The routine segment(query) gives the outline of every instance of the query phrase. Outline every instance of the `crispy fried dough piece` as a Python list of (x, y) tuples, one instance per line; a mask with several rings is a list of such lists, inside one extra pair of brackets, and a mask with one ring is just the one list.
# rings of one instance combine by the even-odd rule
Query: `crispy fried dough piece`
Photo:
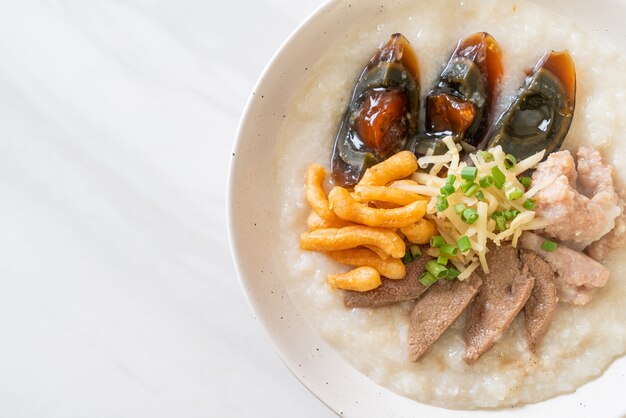
[(366, 204), (358, 202), (351, 196), (349, 191), (341, 187), (336, 186), (330, 192), (328, 197), (332, 210), (341, 218), (345, 220), (374, 227), (404, 227), (412, 224), (422, 219), (426, 213), (427, 207), (427, 201), (423, 200), (413, 201), (405, 206), (389, 209), (373, 208)]
[(368, 291), (377, 288), (381, 283), (380, 273), (374, 268), (367, 266), (359, 267), (345, 273), (328, 275), (327, 280), (328, 285), (335, 288), (345, 289), (359, 292)]
[(399, 188), (395, 188), (384, 186), (356, 185), (354, 189), (358, 202), (367, 202), (372, 201), (387, 202), (402, 206), (409, 204), (417, 200), (428, 200), (427, 198), (417, 193)]
[(440, 280), (429, 288), (423, 296), (419, 298), (410, 314), (408, 335), (409, 343), (409, 359), (414, 362), (419, 360), (437, 340), (454, 322), (471, 302), (479, 291), (483, 282), (478, 272), (474, 272), (464, 281), (455, 280), (451, 282), (446, 280)]
[(433, 221), (426, 219), (422, 218), (414, 224), (401, 228), (400, 229), (405, 236), (407, 240), (413, 243), (423, 245), (429, 243), (432, 236), (437, 234), (437, 227)]
[(415, 299), (421, 295), (426, 289), (419, 281), (419, 277), (423, 273), (426, 262), (432, 259), (424, 253), (421, 257), (408, 264), (406, 276), (402, 279), (398, 280), (393, 280), (382, 277), (382, 284), (377, 288), (373, 290), (364, 292), (345, 291), (344, 302), (345, 306), (349, 308), (373, 308)]
[(366, 226), (349, 226), (341, 228), (329, 228), (319, 229), (309, 232), (301, 233), (300, 246), (303, 250), (316, 251), (325, 251), (340, 250), (362, 246), (376, 246), (392, 257), (397, 258), (403, 257), (405, 253), (405, 244), (398, 234), (386, 228), (377, 228)]
[(490, 246), (490, 250), (487, 256), (487, 262), (491, 269), (490, 273), (485, 275), (481, 291), (468, 308), (468, 319), (465, 331), (466, 353), (464, 361), (469, 364), (475, 363), (479, 357), (497, 342), (526, 303), (530, 295), (534, 282), (533, 277), (529, 274), (527, 266), (523, 266), (516, 249), (508, 243), (501, 246)]
[(354, 226), (355, 224), (337, 217), (336, 220), (329, 221), (321, 217), (312, 209), (307, 219), (307, 226), (310, 232), (317, 229), (330, 228), (341, 228), (347, 226)]
[(382, 186), (392, 181), (402, 179), (411, 175), (418, 169), (417, 157), (410, 151), (402, 151), (385, 160), (367, 169), (358, 185), (377, 185)]
[(317, 164), (314, 164), (308, 167), (305, 177), (306, 193), (306, 198), (313, 210), (317, 213), (319, 217), (333, 223), (340, 220), (335, 213), (330, 209), (328, 199), (324, 190), (323, 185), (326, 175), (326, 170), (321, 166)]
[(535, 280), (531, 294), (524, 308), (526, 334), (530, 350), (534, 352), (539, 343), (544, 336), (552, 320), (558, 301), (556, 286), (554, 285), (555, 274), (548, 263), (535, 253), (528, 250), (520, 250), (520, 256), (523, 264), (528, 267), (529, 272)]
[(372, 250), (365, 248), (355, 248), (346, 250), (328, 251), (327, 254), (337, 262), (357, 267), (364, 266), (368, 266), (375, 269), (383, 276), (389, 279), (399, 280), (404, 278), (406, 274), (406, 268), (401, 259), (393, 258), (382, 259)]

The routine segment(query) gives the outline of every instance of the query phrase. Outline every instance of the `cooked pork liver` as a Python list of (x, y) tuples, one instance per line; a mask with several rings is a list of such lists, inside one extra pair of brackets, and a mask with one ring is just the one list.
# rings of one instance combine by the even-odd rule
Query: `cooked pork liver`
[(348, 291), (345, 292), (344, 301), (345, 306), (351, 308), (373, 308), (415, 299), (419, 297), (426, 289), (419, 281), (419, 278), (424, 271), (425, 263), (433, 258), (424, 254), (420, 257), (407, 265), (407, 272), (405, 278), (396, 280), (381, 278), (382, 284), (377, 288), (366, 292)]
[(584, 305), (592, 299), (598, 289), (606, 285), (610, 272), (601, 264), (581, 252), (574, 250), (563, 244), (559, 244), (555, 250), (551, 252), (540, 249), (545, 239), (533, 233), (524, 232), (519, 239), (519, 245), (524, 248), (535, 252), (545, 260), (556, 273), (555, 284), (557, 288), (559, 300), (578, 305)]
[(490, 250), (487, 255), (487, 262), (491, 273), (484, 275), (483, 284), (480, 292), (468, 308), (468, 325), (465, 331), (466, 353), (464, 360), (469, 364), (473, 363), (496, 342), (497, 342), (526, 303), (530, 295), (534, 282), (533, 277), (529, 274), (527, 266), (523, 266), (516, 249), (508, 243), (501, 246), (490, 246)]
[(527, 250), (520, 250), (520, 256), (523, 264), (527, 266), (530, 274), (534, 277), (534, 286), (524, 309), (526, 332), (529, 348), (534, 352), (539, 343), (545, 334), (552, 320), (554, 312), (558, 302), (556, 287), (554, 283), (555, 275), (549, 264), (534, 252)]
[(411, 361), (418, 361), (442, 334), (445, 330), (449, 328), (474, 298), (482, 285), (482, 279), (476, 271), (470, 277), (463, 281), (455, 280), (451, 282), (446, 280), (440, 280), (431, 286), (427, 292), (418, 300), (411, 312), (409, 320), (409, 356)]

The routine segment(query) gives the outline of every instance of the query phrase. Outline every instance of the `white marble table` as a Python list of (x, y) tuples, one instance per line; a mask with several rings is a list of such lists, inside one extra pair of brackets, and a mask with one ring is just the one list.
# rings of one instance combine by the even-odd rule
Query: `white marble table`
[(226, 178), (236, 125), (256, 78), (280, 43), (322, 0), (208, 0), (140, 0), (118, 1), (9, 0), (0, 2), (0, 186), (1, 251), (0, 274), (0, 417), (259, 417), (327, 417), (335, 416), (300, 384), (281, 363), (254, 320), (235, 275), (226, 234)]

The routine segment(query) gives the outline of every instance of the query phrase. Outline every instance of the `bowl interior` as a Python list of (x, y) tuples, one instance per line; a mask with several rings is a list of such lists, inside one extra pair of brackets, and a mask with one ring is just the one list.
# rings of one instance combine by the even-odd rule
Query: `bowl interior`
[[(267, 333), (275, 349), (289, 369), (321, 400), (341, 416), (368, 417), (408, 416), (420, 413), (440, 417), (457, 416), (458, 412), (429, 406), (407, 399), (381, 387), (353, 368), (328, 346), (299, 313), (291, 301), (276, 270), (271, 252), (270, 219), (272, 193), (266, 191), (271, 188), (274, 145), (283, 117), (294, 95), (307, 76), (306, 68), (312, 68), (333, 41), (358, 24), (359, 20), (380, 13), (380, 6), (391, 7), (402, 5), (410, 0), (339, 0), (326, 3), (301, 25), (282, 46), (259, 79), (241, 120), (233, 152), (229, 185), (229, 229), (233, 254), (241, 282), (256, 317)], [(602, 411), (604, 416), (625, 416), (626, 407), (615, 405), (622, 388), (626, 387), (626, 360), (622, 358), (611, 365), (602, 377), (585, 385), (573, 394), (563, 395), (544, 402), (510, 410), (472, 412), (476, 415), (549, 416), (551, 411), (558, 410), (573, 417), (586, 416), (589, 411)], [(615, 0), (592, 2), (581, 0), (550, 0), (537, 3), (569, 18), (604, 37), (621, 49), (626, 47), (626, 27), (622, 24), (626, 11), (626, 3)]]

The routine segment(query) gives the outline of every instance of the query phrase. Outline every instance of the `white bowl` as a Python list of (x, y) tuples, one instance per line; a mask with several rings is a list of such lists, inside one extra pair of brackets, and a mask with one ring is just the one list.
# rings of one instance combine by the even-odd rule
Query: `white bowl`
[[(234, 148), (229, 181), (229, 230), (233, 255), (242, 284), (254, 312), (284, 363), (307, 388), (339, 415), (350, 417), (406, 417), (410, 416), (457, 417), (460, 412), (425, 405), (398, 395), (380, 386), (356, 370), (339, 356), (313, 329), (300, 314), (290, 299), (274, 266), (270, 244), (270, 193), (265, 192), (272, 181), (271, 166), (274, 144), (285, 113), (294, 95), (307, 76), (303, 68), (314, 65), (335, 38), (350, 30), (353, 21), (378, 12), (381, 4), (391, 6), (416, 0), (337, 0), (328, 2), (307, 19), (286, 41), (273, 58), (259, 79), (241, 120)], [(622, 397), (626, 382), (626, 359), (622, 358), (611, 365), (602, 376), (585, 385), (575, 392), (535, 404), (509, 409), (464, 411), (461, 416), (493, 416), (538, 417), (542, 416), (595, 417), (626, 417), (626, 402)], [(626, 51), (626, 27), (623, 23), (626, 13), (626, 3), (615, 0), (593, 2), (582, 0), (549, 0), (536, 2), (610, 39), (619, 47)]]

